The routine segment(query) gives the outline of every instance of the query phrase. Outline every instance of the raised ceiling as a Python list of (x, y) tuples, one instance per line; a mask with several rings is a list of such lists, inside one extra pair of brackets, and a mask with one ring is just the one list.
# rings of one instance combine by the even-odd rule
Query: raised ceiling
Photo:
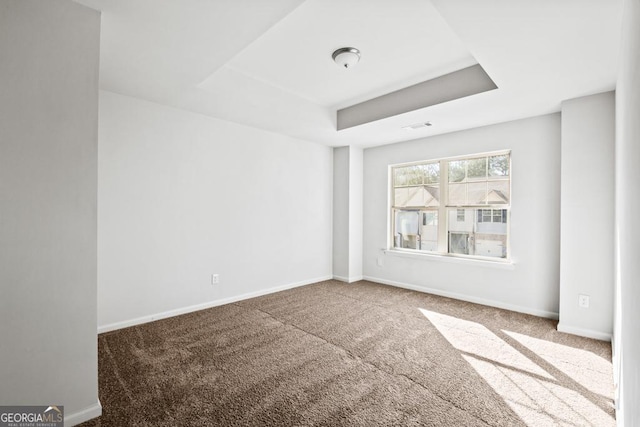
[[(422, 0), (373, 1), (369, 0), (307, 0), (231, 59), (226, 65), (233, 70), (324, 107), (344, 107), (404, 87), (410, 82), (416, 83), (475, 64), (473, 57), (429, 2)], [(361, 62), (350, 70), (338, 68), (330, 56), (334, 50), (347, 46), (357, 47), (362, 53)], [(209, 85), (215, 85), (215, 73), (199, 86), (206, 90)]]
[[(102, 11), (101, 88), (106, 90), (333, 146), (352, 144), (365, 147), (411, 139), (558, 111), (563, 100), (616, 88), (621, 0), (267, 0), (76, 0)], [(336, 131), (336, 110), (479, 63), (499, 89)], [(331, 52), (342, 46), (354, 46), (362, 50), (362, 60), (354, 69), (343, 70), (331, 62)], [(434, 126), (409, 132), (402, 127), (430, 120)]]

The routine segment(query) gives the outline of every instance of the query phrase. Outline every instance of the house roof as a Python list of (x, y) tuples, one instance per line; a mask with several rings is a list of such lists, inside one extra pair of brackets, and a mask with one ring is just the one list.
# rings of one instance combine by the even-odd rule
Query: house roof
[[(394, 188), (394, 206), (399, 207), (415, 208), (426, 207), (435, 207), (439, 206), (439, 190), (437, 186), (420, 185), (415, 186), (410, 186)], [(488, 204), (488, 207), (493, 204), (509, 204), (509, 197), (503, 191), (492, 189), (487, 194), (483, 201)]]
[(439, 205), (439, 188), (425, 185), (420, 185), (418, 186), (411, 186), (395, 188), (394, 191), (394, 205), (400, 207), (435, 207)]
[(509, 197), (499, 190), (492, 190), (488, 192), (486, 199), (486, 203), (493, 204), (499, 203), (500, 204), (508, 204), (509, 202)]

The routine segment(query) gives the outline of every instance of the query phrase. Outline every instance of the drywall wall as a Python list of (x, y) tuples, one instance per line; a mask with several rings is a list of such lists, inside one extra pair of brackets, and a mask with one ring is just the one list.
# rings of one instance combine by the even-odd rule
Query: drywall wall
[(0, 342), (0, 404), (5, 405), (65, 405), (65, 425), (70, 426), (101, 414), (97, 378), (96, 293), (98, 73), (99, 60), (100, 16), (98, 12), (67, 0), (0, 1)]
[[(561, 161), (561, 251), (560, 274), (560, 320), (557, 330), (599, 339), (610, 339), (613, 327), (614, 259), (614, 162), (615, 116), (615, 97), (613, 91), (562, 102)], [(589, 297), (589, 307), (579, 307), (579, 295)]]
[(333, 264), (333, 277), (343, 281), (348, 282), (349, 274), (349, 229), (350, 225), (349, 216), (349, 173), (350, 169), (349, 158), (349, 146), (345, 147), (334, 147), (333, 152), (333, 250), (332, 256)]
[[(98, 322), (102, 331), (290, 286), (331, 278), (332, 198), (332, 152), (331, 148), (132, 98), (100, 91), (98, 251)], [(219, 274), (219, 283), (211, 284), (211, 274)]]
[(352, 146), (334, 148), (333, 208), (333, 277), (344, 282), (351, 282), (362, 280), (362, 240), (363, 226), (362, 222), (363, 190), (363, 149)]
[(619, 407), (617, 415), (618, 425), (629, 427), (640, 425), (640, 343), (640, 287), (637, 282), (640, 275), (640, 256), (638, 243), (640, 239), (640, 224), (637, 219), (640, 212), (640, 130), (640, 96), (640, 0), (623, 0), (623, 15), (620, 71), (616, 91), (616, 151), (615, 155), (616, 175), (616, 233), (617, 255), (614, 351), (615, 381), (617, 385)]
[[(560, 114), (552, 114), (423, 139), (364, 150), (364, 276), (372, 280), (421, 290), (539, 315), (553, 317), (558, 313), (560, 206)], [(416, 255), (410, 256), (386, 253), (388, 233), (388, 167), (393, 164), (502, 150), (511, 150), (512, 170), (512, 194), (510, 226), (512, 265)]]
[(363, 275), (362, 265), (363, 237), (363, 159), (364, 153), (362, 148), (353, 146), (349, 146), (349, 250), (349, 282), (361, 280)]

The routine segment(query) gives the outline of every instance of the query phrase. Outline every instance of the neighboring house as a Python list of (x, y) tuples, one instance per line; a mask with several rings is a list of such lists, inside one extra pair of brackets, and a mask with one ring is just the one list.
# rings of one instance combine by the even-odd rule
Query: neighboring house
[[(448, 238), (449, 252), (460, 254), (504, 258), (507, 256), (508, 220), (508, 210), (502, 209), (488, 208), (460, 209), (451, 209), (448, 214), (449, 228), (450, 232)], [(439, 192), (437, 187), (425, 185), (395, 188), (395, 204), (414, 207), (397, 213), (395, 220), (395, 246), (410, 249), (426, 251), (437, 251), (437, 234), (438, 224), (437, 211), (427, 208), (439, 206)], [(508, 198), (501, 190), (491, 190), (484, 201), (487, 205), (496, 204), (508, 204)]]
[(419, 185), (402, 187), (394, 189), (394, 204), (400, 206), (415, 207), (415, 210), (406, 210), (397, 213), (395, 227), (396, 233), (394, 246), (404, 248), (431, 251), (437, 250), (437, 211), (424, 210), (424, 208), (435, 207), (439, 206), (439, 188), (435, 185)]

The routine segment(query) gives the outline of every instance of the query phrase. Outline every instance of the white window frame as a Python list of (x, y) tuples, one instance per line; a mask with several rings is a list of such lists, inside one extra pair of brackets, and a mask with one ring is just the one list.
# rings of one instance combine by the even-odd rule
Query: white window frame
[[(512, 173), (511, 150), (502, 150), (501, 151), (485, 152), (452, 157), (389, 165), (388, 170), (388, 182), (389, 198), (387, 211), (388, 215), (388, 235), (387, 250), (393, 252), (429, 256), (433, 255), (460, 258), (466, 258), (472, 260), (511, 263), (511, 238), (510, 233), (512, 191), (511, 193)], [(395, 247), (394, 239), (395, 235), (395, 210), (403, 210), (394, 206), (394, 169), (409, 166), (425, 164), (439, 162), (440, 173), (439, 186), (440, 203), (438, 207), (429, 207), (423, 209), (437, 211), (438, 221), (438, 236), (437, 251), (432, 251)], [(449, 182), (448, 165), (450, 161), (471, 159), (490, 156), (508, 155), (509, 163), (509, 202), (505, 204), (469, 204), (465, 205), (447, 204)], [(449, 211), (458, 209), (479, 209), (506, 210), (506, 258), (449, 253)]]

